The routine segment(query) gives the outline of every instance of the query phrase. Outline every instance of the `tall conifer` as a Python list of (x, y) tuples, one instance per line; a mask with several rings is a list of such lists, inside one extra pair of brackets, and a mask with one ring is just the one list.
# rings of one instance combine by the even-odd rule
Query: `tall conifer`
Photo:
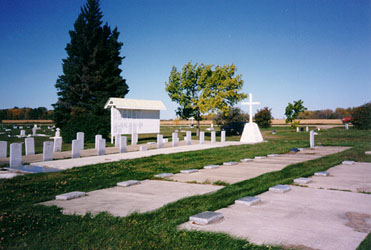
[(74, 30), (69, 31), (70, 40), (65, 49), (68, 55), (66, 59), (63, 59), (63, 74), (58, 77), (55, 87), (57, 88), (58, 100), (54, 107), (54, 119), (58, 126), (63, 128), (71, 119), (75, 119), (82, 115), (87, 115), (100, 118), (105, 117), (109, 127), (108, 111), (104, 109), (104, 105), (109, 97), (124, 97), (128, 92), (128, 87), (125, 80), (120, 76), (122, 70), (118, 67), (124, 58), (120, 56), (120, 51), (123, 44), (118, 41), (119, 33), (116, 26), (112, 31), (107, 23), (102, 26), (102, 14), (99, 4), (99, 0), (88, 0), (85, 6), (81, 7), (81, 12), (74, 24)]

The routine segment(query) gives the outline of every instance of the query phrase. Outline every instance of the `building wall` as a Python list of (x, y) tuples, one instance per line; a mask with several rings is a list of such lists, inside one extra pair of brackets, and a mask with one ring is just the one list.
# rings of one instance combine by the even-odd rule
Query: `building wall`
[(111, 131), (112, 135), (121, 134), (129, 134), (136, 133), (140, 134), (153, 133), (160, 133), (160, 110), (125, 110), (121, 109), (111, 108)]

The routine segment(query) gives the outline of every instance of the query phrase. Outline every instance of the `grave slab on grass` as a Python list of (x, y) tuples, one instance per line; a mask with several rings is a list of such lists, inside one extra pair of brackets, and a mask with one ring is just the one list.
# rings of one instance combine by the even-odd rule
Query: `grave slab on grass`
[(236, 200), (235, 199), (235, 204), (244, 204), (242, 205), (252, 206), (257, 204), (261, 202), (261, 199), (258, 197), (243, 197), (243, 198)]
[(274, 157), (279, 156), (279, 154), (268, 154), (267, 157)]
[(226, 233), (232, 236), (249, 240), (249, 242), (260, 245), (263, 244), (287, 246), (291, 248), (298, 245), (298, 249), (312, 249), (343, 250), (356, 249), (359, 244), (364, 240), (368, 233), (362, 227), (362, 222), (356, 219), (360, 217), (366, 218), (370, 216), (371, 196), (366, 194), (309, 188), (294, 186), (291, 188), (296, 192), (289, 192), (284, 195), (277, 195), (269, 191), (258, 196), (264, 201), (258, 207), (244, 208), (237, 204), (215, 211), (223, 214), (224, 219), (217, 223), (200, 226), (187, 222), (179, 226), (180, 229)]
[(193, 173), (198, 171), (198, 169), (185, 169), (187, 170), (182, 170), (179, 172), (187, 174)]
[(287, 192), (291, 190), (291, 187), (288, 185), (277, 185), (272, 187), (271, 188), (270, 186), (269, 191), (276, 193), (283, 193)]
[(75, 214), (84, 215), (88, 212), (94, 215), (101, 212), (107, 212), (115, 216), (126, 216), (134, 212), (142, 213), (157, 209), (167, 204), (189, 196), (200, 195), (216, 191), (224, 187), (221, 186), (200, 184), (194, 184), (156, 180), (143, 180), (140, 185), (134, 185), (123, 188), (124, 187), (115, 187), (88, 192), (87, 196), (76, 199), (63, 201), (57, 200), (48, 201), (41, 204), (51, 206), (55, 205), (62, 208), (64, 214)]
[(208, 165), (203, 167), (205, 168), (203, 169), (215, 169), (221, 167), (218, 165)]
[(59, 195), (56, 196), (56, 200), (68, 200), (75, 199), (81, 197), (86, 196), (86, 193), (85, 192), (75, 191), (73, 192), (71, 192)]
[(255, 156), (254, 159), (264, 159), (268, 157), (265, 156)]
[(140, 184), (141, 182), (137, 180), (127, 180), (129, 181), (125, 181), (117, 183), (117, 186), (124, 187), (132, 186), (133, 185)]
[(166, 178), (170, 177), (174, 175), (173, 173), (160, 173), (162, 174), (158, 174), (153, 177), (162, 178)]
[(254, 159), (249, 158), (245, 158), (240, 160), (242, 162), (250, 162)]
[(307, 184), (313, 181), (312, 180), (311, 178), (307, 178), (301, 177), (302, 178), (298, 178), (294, 180), (294, 183), (297, 184)]
[(200, 213), (189, 217), (189, 221), (192, 223), (194, 223), (200, 225), (206, 225), (220, 220), (224, 218), (222, 214), (220, 213), (213, 212), (209, 211), (205, 211), (205, 212)]
[(352, 166), (341, 164), (337, 166), (333, 167), (328, 170), (330, 174), (331, 178), (324, 178), (320, 176), (313, 176), (313, 183), (306, 184), (311, 187), (326, 189), (339, 190), (345, 190), (355, 192), (371, 193), (371, 162), (357, 162)]
[(228, 162), (224, 162), (223, 165), (227, 166), (236, 165), (239, 163), (234, 161), (230, 161)]
[(318, 176), (329, 176), (329, 172), (323, 171), (319, 171), (321, 172), (315, 172), (315, 174), (313, 175)]
[(342, 164), (347, 165), (354, 165), (355, 163), (355, 161), (343, 161)]

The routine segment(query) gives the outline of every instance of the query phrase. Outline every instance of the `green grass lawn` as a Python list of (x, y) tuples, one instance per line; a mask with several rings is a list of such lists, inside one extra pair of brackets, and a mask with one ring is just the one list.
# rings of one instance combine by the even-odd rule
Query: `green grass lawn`
[[(22, 176), (9, 180), (0, 180), (0, 249), (281, 249), (278, 247), (253, 245), (244, 240), (233, 238), (225, 234), (204, 232), (180, 231), (176, 229), (177, 225), (187, 221), (189, 216), (207, 210), (213, 211), (230, 205), (237, 199), (246, 196), (256, 195), (266, 191), (271, 186), (278, 184), (292, 183), (293, 179), (302, 176), (308, 176), (317, 171), (323, 171), (346, 160), (366, 161), (371, 162), (371, 156), (363, 153), (371, 150), (371, 131), (358, 131), (354, 129), (346, 131), (342, 128), (331, 129), (323, 131), (316, 137), (316, 144), (337, 146), (341, 145), (353, 147), (346, 151), (307, 162), (290, 165), (281, 171), (268, 173), (246, 181), (226, 186), (215, 193), (187, 198), (169, 204), (153, 212), (132, 215), (124, 218), (114, 217), (106, 213), (102, 213), (96, 216), (81, 216), (63, 215), (58, 207), (47, 207), (35, 204), (52, 199), (58, 194), (77, 190), (82, 191), (90, 191), (114, 186), (117, 182), (132, 179), (144, 180), (162, 172), (178, 172), (182, 169), (191, 168), (199, 168), (209, 164), (219, 164), (225, 161), (237, 161), (244, 158), (271, 153), (283, 153), (294, 147), (309, 147), (308, 133), (298, 133), (287, 127), (278, 129), (276, 135), (271, 134), (272, 128), (261, 131), (268, 142), (252, 145), (235, 146), (192, 152), (167, 155), (161, 155), (112, 163), (100, 164), (72, 169), (56, 173), (37, 174)], [(360, 249), (370, 249), (371, 241), (370, 236), (361, 244)]]

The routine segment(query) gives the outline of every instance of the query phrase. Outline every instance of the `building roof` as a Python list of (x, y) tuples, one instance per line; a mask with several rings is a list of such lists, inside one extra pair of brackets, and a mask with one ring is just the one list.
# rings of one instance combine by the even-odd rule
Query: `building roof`
[(134, 99), (120, 98), (116, 98), (110, 97), (112, 98), (109, 98), (104, 107), (106, 109), (112, 107), (112, 106), (118, 109), (122, 109), (141, 110), (166, 110), (166, 108), (162, 101), (156, 100), (142, 100)]

